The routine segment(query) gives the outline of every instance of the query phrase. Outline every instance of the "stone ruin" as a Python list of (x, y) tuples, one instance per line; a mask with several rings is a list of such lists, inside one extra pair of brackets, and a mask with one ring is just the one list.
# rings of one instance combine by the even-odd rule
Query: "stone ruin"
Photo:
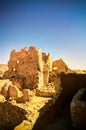
[(20, 79), (23, 81), (23, 84), (22, 84), (24, 88), (28, 88), (32, 89), (36, 88), (40, 88), (46, 84), (48, 83), (49, 79), (49, 72), (52, 71), (52, 59), (50, 54), (46, 55), (44, 52), (43, 54), (41, 49), (37, 50), (36, 49), (36, 48), (32, 46), (33, 47), (25, 48), (22, 49), (18, 52), (17, 52), (14, 50), (12, 51), (10, 55), (10, 59), (8, 63), (8, 66), (9, 70), (8, 74), (11, 78), (13, 77), (17, 79), (19, 78)]
[[(6, 85), (2, 87), (2, 91), (1, 92), (2, 94), (7, 93), (7, 95), (5, 94), (7, 98), (11, 98), (10, 97), (15, 99), (19, 102), (22, 102), (26, 100), (30, 100), (28, 98), (35, 94), (35, 95), (40, 96), (46, 96), (44, 97), (50, 96), (50, 97), (55, 95), (57, 87), (57, 84), (59, 84), (59, 82), (58, 80), (54, 80), (56, 79), (57, 75), (54, 73), (53, 75), (52, 66), (53, 64), (51, 56), (49, 52), (47, 56), (46, 53), (42, 52), (42, 50), (40, 49), (37, 50), (34, 46), (30, 46), (32, 47), (22, 49), (18, 52), (17, 53), (14, 49), (10, 54), (10, 58), (8, 62), (8, 71), (5, 72), (4, 77), (4, 78), (8, 78), (12, 81), (12, 85), (8, 87), (5, 87)], [(54, 76), (55, 78), (53, 78)], [(53, 82), (54, 81), (56, 82)], [(7, 92), (4, 92), (5, 91)], [(26, 95), (28, 96), (25, 96)]]
[[(58, 60), (52, 61), (52, 58), (49, 52), (47, 56), (41, 49), (37, 49), (33, 46), (32, 46), (28, 48), (23, 48), (19, 51), (18, 52), (14, 50), (10, 53), (10, 58), (8, 62), (8, 67), (3, 75), (1, 73), (1, 80), (2, 78), (4, 83), (4, 79), (9, 80), (10, 80), (10, 83), (6, 83), (1, 86), (0, 87), (0, 102), (2, 102), (2, 98), (4, 100), (15, 101), (18, 103), (25, 103), (26, 101), (30, 102), (33, 97), (37, 96), (42, 97), (46, 97), (51, 98), (42, 109), (40, 113), (44, 118), (45, 119), (50, 114), (52, 119), (56, 112), (59, 113), (67, 102), (71, 101), (70, 109), (71, 107), (71, 116), (74, 127), (79, 128), (79, 127), (83, 128), (84, 126), (86, 129), (86, 123), (82, 118), (82, 122), (80, 122), (81, 120), (82, 115), (86, 118), (86, 103), (81, 103), (86, 101), (86, 99), (86, 97), (85, 96), (81, 98), (80, 97), (80, 96), (75, 95), (76, 92), (86, 84), (86, 72), (85, 70), (85, 74), (78, 74), (78, 76), (76, 71), (74, 71), (70, 70), (64, 62), (62, 58)], [(80, 115), (80, 111), (81, 113), (83, 110), (85, 114)], [(41, 122), (46, 121), (42, 118)], [(85, 89), (82, 89), (82, 91), (80, 89), (80, 93)], [(1, 107), (5, 107), (3, 105), (1, 103)], [(39, 123), (36, 127), (40, 127)], [(80, 100), (80, 101), (77, 100), (81, 99)], [(85, 100), (85, 101), (83, 101), (81, 100)], [(86, 88), (85, 91), (86, 93)], [(79, 105), (79, 110), (78, 108)]]
[(66, 72), (68, 73), (68, 70), (70, 73), (70, 70), (61, 57), (59, 60), (57, 60), (53, 61), (53, 70), (57, 71), (57, 73)]

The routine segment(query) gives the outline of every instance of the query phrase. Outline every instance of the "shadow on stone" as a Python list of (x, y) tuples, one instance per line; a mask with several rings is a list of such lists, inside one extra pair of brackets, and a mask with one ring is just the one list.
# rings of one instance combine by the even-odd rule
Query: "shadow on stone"
[(26, 119), (25, 114), (26, 116), (26, 111), (23, 109), (11, 104), (9, 101), (5, 101), (7, 102), (0, 103), (0, 130), (13, 130), (15, 126), (19, 124), (24, 120)]
[[(86, 74), (62, 74), (60, 75), (61, 81), (62, 93), (58, 97), (55, 102), (49, 109), (50, 110), (46, 111), (41, 117), (41, 113), (43, 112), (44, 108), (47, 108), (46, 105), (47, 107), (47, 103), (40, 111), (40, 115), (35, 124), (33, 128), (33, 130), (39, 130), (37, 129), (45, 130), (45, 126), (46, 128), (46, 130), (48, 129), (47, 125), (50, 124), (56, 119), (56, 116), (60, 118), (61, 119), (56, 121), (57, 125), (55, 125), (56, 129), (58, 128), (60, 130), (60, 129), (63, 130), (69, 130), (67, 129), (75, 130), (75, 128), (73, 128), (73, 125), (71, 119), (71, 115), (69, 107), (68, 108), (66, 112), (66, 116), (64, 116), (64, 114), (62, 116), (62, 112), (64, 113), (64, 109), (66, 106), (70, 106), (71, 101), (73, 97), (80, 88), (85, 88), (86, 84)], [(61, 124), (62, 124), (63, 121), (64, 125), (67, 128), (63, 128)], [(86, 95), (82, 98), (85, 98), (82, 100), (85, 100)], [(52, 123), (52, 127), (51, 129), (55, 129), (54, 128)], [(50, 130), (50, 128), (49, 126), (49, 130)]]
[(39, 117), (36, 122), (33, 128), (33, 130), (40, 130), (38, 129), (44, 130), (45, 127), (55, 119), (55, 118), (60, 116), (64, 106), (63, 100), (64, 102), (64, 97), (63, 93), (60, 94), (54, 97), (50, 100), (49, 100), (47, 104), (45, 104), (45, 106), (41, 109), (40, 109), (39, 113), (40, 113)]
[(81, 100), (86, 102), (86, 89), (81, 96), (80, 99)]

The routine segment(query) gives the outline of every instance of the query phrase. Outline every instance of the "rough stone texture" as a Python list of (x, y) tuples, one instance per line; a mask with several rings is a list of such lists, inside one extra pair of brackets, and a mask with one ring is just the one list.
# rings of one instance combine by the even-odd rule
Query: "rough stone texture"
[(57, 60), (53, 61), (53, 70), (54, 70), (58, 73), (64, 72), (68, 72), (69, 70), (67, 66), (61, 57), (59, 60)]
[(52, 71), (52, 58), (49, 52), (47, 56), (46, 53), (43, 52), (42, 54), (42, 58), (45, 64), (47, 64), (47, 65), (49, 69), (49, 71)]
[[(34, 126), (34, 125), (36, 122), (36, 121), (40, 115), (40, 109), (45, 106), (45, 105), (51, 98), (40, 97), (34, 96), (30, 102), (27, 102), (23, 104), (13, 104), (19, 106), (20, 108), (24, 108), (27, 112), (27, 114), (25, 115), (27, 119), (28, 120), (24, 120), (20, 123), (22, 124), (20, 124), (17, 126), (16, 126), (14, 130), (21, 130), (22, 129), (27, 130), (25, 129), (30, 130), (32, 130)], [(49, 108), (49, 105), (46, 107)]]
[(53, 71), (49, 73), (49, 83), (52, 83), (53, 81), (56, 92), (60, 87), (61, 89), (61, 85), (60, 74), (57, 74), (57, 73)]
[[(61, 94), (61, 90), (58, 90), (57, 94), (52, 98), (40, 97), (36, 97), (38, 96), (33, 97), (33, 100), (30, 100), (32, 101), (27, 104), (29, 105), (25, 105), (29, 108), (28, 113), (29, 113), (31, 114), (27, 114), (28, 121), (27, 119), (25, 122), (25, 120), (20, 124), (17, 126), (16, 126), (14, 130), (18, 130), (22, 129), (33, 130), (31, 129), (38, 130), (43, 129), (45, 125), (44, 122), (46, 123), (50, 120), (49, 119), (51, 120), (52, 117), (55, 116), (56, 113), (58, 113), (58, 111), (61, 111), (63, 104), (61, 102), (63, 98), (60, 99), (59, 97)], [(34, 128), (36, 121), (40, 119), (41, 118), (42, 116), (42, 118), (36, 128)], [(56, 112), (55, 106), (59, 107), (56, 109), (58, 109)], [(57, 104), (57, 105), (55, 104), (57, 99), (58, 99)], [(54, 105), (54, 110), (52, 110), (52, 108)], [(60, 105), (60, 107), (57, 106)], [(50, 111), (48, 110), (51, 109)], [(50, 114), (50, 119), (49, 117)], [(44, 117), (47, 116), (46, 118)], [(52, 113), (53, 112), (55, 113)], [(44, 121), (45, 120), (47, 121)]]
[(42, 53), (42, 58), (44, 62), (43, 72), (44, 84), (44, 85), (48, 84), (49, 80), (49, 72), (53, 71), (52, 70), (52, 59), (50, 54), (49, 52), (47, 56), (45, 53)]
[(22, 96), (24, 101), (29, 101), (30, 94), (29, 90), (25, 89), (24, 88), (22, 94), (24, 95)]
[[(5, 96), (6, 92), (8, 89), (9, 85), (12, 85), (12, 82), (8, 79), (3, 79), (1, 80), (0, 81), (0, 93), (2, 94), (3, 92), (4, 96)], [(4, 90), (5, 90), (5, 94), (4, 95)], [(4, 87), (5, 87), (5, 88), (4, 89)], [(3, 91), (2, 92), (2, 90), (3, 90)]]
[(1, 93), (7, 100), (8, 96), (8, 90), (9, 86), (6, 82), (2, 87), (1, 89)]
[(16, 101), (19, 103), (25, 103), (27, 100), (29, 103), (34, 95), (35, 97), (35, 93), (33, 92), (28, 89), (23, 89), (22, 93), (20, 97), (18, 97)]
[[(47, 56), (44, 52), (43, 54), (41, 49), (37, 50), (36, 49), (36, 48), (32, 46), (33, 47), (25, 48), (22, 49), (18, 52), (17, 52), (14, 50), (12, 51), (10, 55), (10, 59), (8, 63), (8, 67), (9, 69), (7, 73), (6, 72), (5, 76), (9, 75), (7, 76), (13, 78), (19, 79), (17, 78), (21, 78), (21, 81), (23, 85), (21, 85), (25, 88), (27, 88), (34, 89), (38, 87), (39, 88), (41, 88), (43, 85), (48, 84), (49, 78), (49, 72), (52, 71), (52, 59), (49, 53)], [(15, 82), (14, 84), (16, 84)]]
[(23, 89), (24, 83), (24, 79), (23, 79), (19, 77), (17, 78), (12, 78), (11, 80), (13, 85), (17, 86), (18, 89), (21, 90)]
[[(38, 53), (35, 47), (30, 47), (27, 51), (26, 48), (21, 49), (19, 52), (12, 51), (10, 57), (10, 59), (8, 63), (9, 70), (13, 71), (17, 71), (17, 75), (21, 76), (19, 77), (24, 77), (25, 81), (24, 79), (25, 87), (28, 88), (32, 88), (33, 90), (34, 86), (34, 85), (37, 81), (38, 83), (39, 78), (40, 78), (38, 74), (39, 65), (40, 60), (39, 62), (38, 57)], [(36, 79), (37, 75), (38, 75), (38, 79)], [(42, 86), (42, 81), (41, 84)]]
[(4, 96), (0, 94), (0, 103), (5, 101), (5, 97)]
[[(13, 85), (17, 86), (17, 88), (15, 88), (20, 90), (18, 91), (23, 91), (23, 89), (34, 89), (38, 88), (39, 89), (43, 88), (43, 86), (47, 85), (49, 82), (49, 75), (51, 71), (52, 73), (52, 58), (49, 52), (47, 56), (46, 53), (42, 52), (42, 50), (40, 49), (37, 50), (34, 46), (32, 46), (28, 48), (23, 48), (18, 52), (17, 53), (14, 49), (10, 54), (10, 60), (8, 62), (8, 71), (4, 74), (4, 78), (10, 78), (11, 82), (12, 80)], [(46, 95), (46, 97), (48, 92), (44, 94)], [(23, 97), (20, 98), (23, 100)], [(11, 89), (13, 89), (12, 87)], [(13, 96), (13, 93), (12, 94)]]
[(56, 93), (56, 91), (54, 83), (53, 82), (45, 86), (42, 87), (44, 88), (39, 89), (38, 87), (36, 90), (36, 96), (50, 97), (53, 97)]
[(14, 105), (8, 101), (3, 101), (5, 102), (0, 102), (0, 130), (13, 130), (15, 126), (22, 122), (22, 120), (23, 120), (27, 119), (25, 115), (27, 112), (23, 109), (19, 107)]
[(52, 72), (49, 73), (49, 82), (52, 82), (56, 80), (57, 78), (57, 73), (56, 73), (52, 71)]
[[(6, 126), (15, 127), (15, 125), (19, 125), (20, 126), (15, 128), (16, 130), (28, 127), (27, 130), (32, 130), (33, 126), (35, 130), (39, 130), (41, 129), (53, 119), (56, 115), (58, 116), (65, 105), (66, 104), (68, 104), (68, 100), (70, 102), (72, 98), (79, 88), (85, 87), (86, 81), (86, 75), (76, 74), (69, 70), (62, 59), (53, 62), (53, 66), (52, 63), (52, 59), (50, 54), (46, 55), (44, 52), (43, 54), (41, 49), (36, 50), (36, 48), (32, 46), (33, 47), (25, 48), (21, 49), (18, 53), (17, 51), (13, 50), (10, 55), (10, 59), (8, 63), (8, 71), (4, 73), (3, 79), (1, 80), (0, 81), (0, 103), (1, 101), (0, 108), (0, 112), (1, 116), (0, 117), (4, 120), (0, 120), (1, 125), (0, 128), (1, 130), (5, 125), (6, 130)], [(9, 84), (8, 87), (2, 87), (6, 84), (2, 82), (4, 78), (8, 78), (12, 84)], [(22, 117), (26, 117), (26, 122), (25, 119), (21, 118), (21, 112), (20, 111), (22, 107), (23, 109), (28, 113), (22, 116)], [(19, 107), (18, 108), (19, 116), (18, 113), (16, 115), (16, 109), (10, 109), (15, 106)], [(5, 109), (4, 114), (2, 110), (2, 109)], [(72, 74), (68, 74), (68, 72), (72, 72)], [(18, 124), (17, 123), (15, 119), (17, 118)], [(11, 115), (12, 117), (14, 119), (11, 119)], [(15, 114), (14, 118), (13, 114)], [(5, 120), (5, 116), (6, 114), (6, 118)], [(9, 106), (9, 109), (8, 108), (7, 106)], [(12, 107), (10, 107), (11, 104)]]
[(4, 64), (0, 64), (0, 78), (2, 78), (4, 74), (8, 69), (8, 66)]
[(83, 88), (81, 89), (77, 92), (73, 98), (70, 106), (71, 108), (71, 115), (74, 127), (80, 130), (83, 129), (81, 130), (85, 129), (84, 130), (86, 129), (86, 88)]
[(17, 100), (22, 94), (16, 86), (9, 86), (8, 91), (8, 97), (13, 99)]

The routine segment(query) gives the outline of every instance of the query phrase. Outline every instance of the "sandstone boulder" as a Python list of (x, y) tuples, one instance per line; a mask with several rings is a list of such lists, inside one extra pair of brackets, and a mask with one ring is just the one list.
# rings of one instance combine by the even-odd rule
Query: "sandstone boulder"
[(19, 90), (16, 86), (9, 86), (8, 91), (8, 97), (16, 100), (19, 99), (17, 98), (21, 96), (21, 92)]

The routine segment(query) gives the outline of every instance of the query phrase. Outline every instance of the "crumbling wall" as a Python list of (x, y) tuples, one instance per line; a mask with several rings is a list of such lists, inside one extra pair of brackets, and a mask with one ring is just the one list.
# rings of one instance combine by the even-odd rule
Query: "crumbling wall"
[(53, 61), (53, 70), (54, 70), (58, 73), (65, 72), (69, 72), (69, 70), (67, 66), (61, 57), (59, 60), (57, 60)]
[[(42, 58), (42, 50), (40, 49), (38, 49), (38, 76), (36, 78), (38, 78), (38, 88), (44, 87), (42, 86), (44, 85), (43, 78), (43, 70), (44, 64)], [(36, 83), (35, 85), (37, 85)], [(35, 79), (35, 80), (36, 80), (37, 79)]]
[[(9, 69), (7, 73), (7, 74), (9, 77), (17, 79), (18, 82), (18, 79), (21, 79), (23, 89), (24, 88), (29, 88), (31, 89), (40, 88), (45, 85), (48, 84), (49, 78), (49, 72), (52, 71), (52, 59), (49, 53), (47, 56), (44, 52), (43, 54), (41, 49), (35, 50), (37, 49), (33, 46), (32, 46), (28, 48), (24, 48), (22, 49), (18, 52), (17, 52), (14, 50), (12, 51), (10, 55), (10, 59), (8, 63), (8, 67)], [(13, 83), (15, 83), (14, 81), (13, 79)]]
[[(39, 54), (35, 47), (31, 46), (33, 47), (29, 47), (29, 49), (24, 48), (22, 49), (18, 52), (17, 52), (14, 50), (12, 51), (10, 55), (10, 59), (8, 63), (9, 71), (9, 73), (12, 73), (16, 78), (16, 76), (18, 77), (22, 77), (22, 78), (24, 81), (24, 86), (27, 88), (31, 88), (31, 89), (35, 88), (39, 86), (41, 85), (42, 87), (43, 83), (42, 74), (43, 66), (41, 65), (40, 64), (42, 58), (41, 54), (42, 56), (41, 52), (42, 53), (40, 50)], [(39, 83), (41, 80), (41, 84), (39, 85)]]
[(52, 58), (49, 52), (47, 56), (45, 53), (42, 53), (42, 58), (44, 62), (43, 74), (44, 82), (45, 85), (48, 84), (49, 80), (49, 72), (53, 71), (52, 70)]

